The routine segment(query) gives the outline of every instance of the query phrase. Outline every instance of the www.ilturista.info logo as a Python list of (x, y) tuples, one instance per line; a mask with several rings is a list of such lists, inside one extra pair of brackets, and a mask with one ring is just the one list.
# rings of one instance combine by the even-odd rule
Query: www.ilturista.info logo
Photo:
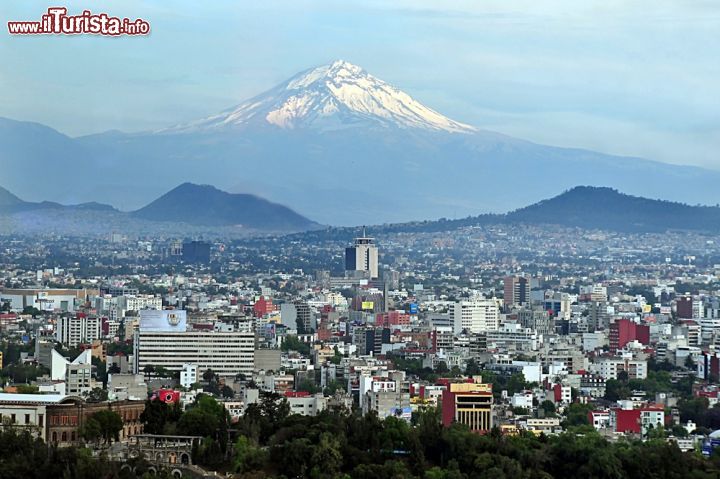
[(110, 16), (106, 13), (94, 14), (87, 10), (78, 15), (67, 15), (67, 7), (50, 7), (42, 17), (40, 21), (8, 21), (8, 33), (15, 35), (60, 34), (70, 35), (83, 34), (90, 34), (114, 36), (127, 35), (147, 35), (150, 31), (150, 23), (140, 18), (133, 20)]

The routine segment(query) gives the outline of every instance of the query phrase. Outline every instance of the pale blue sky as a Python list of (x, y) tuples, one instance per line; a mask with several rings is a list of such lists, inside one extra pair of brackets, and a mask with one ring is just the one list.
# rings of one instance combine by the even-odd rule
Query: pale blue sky
[(1, 0), (0, 12), (3, 28), (8, 20), (37, 20), (49, 5), (66, 5), (73, 14), (85, 8), (118, 16), (141, 17), (151, 22), (152, 32), (149, 37), (12, 37), (4, 30), (0, 37), (0, 116), (40, 122), (73, 136), (115, 129), (130, 131), (158, 128), (207, 116), (280, 83), (300, 70), (341, 58), (360, 65), (374, 75), (396, 85), (429, 106), (457, 120), (542, 143), (589, 148), (608, 153), (634, 155), (679, 164), (696, 164), (720, 170), (720, 2), (693, 0), (620, 0), (546, 1), (540, 0), (394, 1), (200, 1), (138, 0), (43, 2), (32, 0)]

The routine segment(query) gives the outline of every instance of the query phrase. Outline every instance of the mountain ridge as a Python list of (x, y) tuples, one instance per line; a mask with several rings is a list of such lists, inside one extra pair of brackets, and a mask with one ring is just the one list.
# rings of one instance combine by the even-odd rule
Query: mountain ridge
[[(489, 213), (458, 219), (441, 219), (376, 225), (371, 227), (375, 233), (415, 233), (448, 231), (460, 228), (509, 224), (547, 225), (625, 233), (659, 233), (667, 231), (688, 231), (720, 233), (720, 206), (690, 205), (673, 201), (649, 199), (625, 194), (609, 187), (576, 186), (550, 198), (504, 213)], [(167, 224), (170, 230), (181, 224), (218, 230), (242, 225), (247, 231), (321, 236), (346, 235), (358, 227), (323, 227), (286, 207), (268, 201), (254, 195), (226, 193), (210, 185), (200, 185), (185, 182), (138, 210), (124, 213), (110, 206), (94, 203), (66, 206), (51, 202), (33, 203), (34, 207), (22, 208), (0, 208), (0, 217), (32, 214), (33, 221), (41, 223), (44, 211), (56, 218), (64, 214), (91, 214), (113, 219), (121, 218), (125, 225), (129, 221), (142, 221), (146, 224)], [(249, 208), (260, 205), (256, 212), (261, 217), (267, 214), (267, 208), (281, 207), (281, 213), (289, 213), (296, 222), (270, 223), (263, 226), (241, 218), (238, 204)], [(206, 216), (203, 220), (191, 220), (199, 216), (198, 210)], [(0, 186), (0, 200), (5, 192), (12, 194)], [(226, 202), (225, 206), (218, 206), (218, 202)]]
[[(413, 108), (389, 108), (396, 103), (372, 102), (366, 98), (383, 98), (384, 82), (358, 93), (355, 89), (366, 73), (353, 73), (351, 67), (340, 61), (334, 74), (324, 77), (333, 64), (304, 71), (274, 88), (282, 93), (252, 110), (255, 116), (245, 123), (242, 115), (230, 119), (237, 106), (211, 117), (210, 126), (131, 133), (110, 132), (71, 139), (49, 128), (8, 120), (0, 123), (0, 161), (3, 165), (3, 185), (17, 191), (29, 191), (35, 201), (39, 192), (50, 191), (52, 197), (42, 199), (66, 204), (93, 201), (114, 204), (126, 211), (138, 209), (157, 198), (158, 190), (170, 190), (190, 177), (197, 183), (211, 184), (227, 192), (273, 192), (273, 201), (312, 213), (315, 222), (340, 225), (393, 223), (437, 217), (467, 217), (481, 211), (504, 211), (523, 207), (578, 185), (611, 186), (629, 194), (693, 203), (717, 203), (714, 192), (720, 180), (720, 171), (669, 164), (578, 149), (547, 146), (480, 129), (458, 131), (433, 127), (433, 114), (420, 117), (431, 122), (424, 128), (414, 127)], [(320, 95), (323, 103), (291, 102), (295, 109), (278, 124), (265, 121), (269, 113), (283, 110), (286, 101), (298, 96), (311, 99)], [(348, 90), (336, 97), (348, 102), (336, 111), (322, 112), (337, 90), (335, 79)], [(403, 92), (394, 87), (392, 99), (405, 106)], [(379, 113), (373, 105), (384, 106)], [(347, 69), (350, 77), (339, 74)], [(302, 109), (311, 104), (318, 108)]]

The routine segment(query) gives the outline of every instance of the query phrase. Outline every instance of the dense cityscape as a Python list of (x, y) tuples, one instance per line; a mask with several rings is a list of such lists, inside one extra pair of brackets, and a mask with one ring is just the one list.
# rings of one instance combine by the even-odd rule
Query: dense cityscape
[(720, 3), (705, 0), (675, 1), (439, 0), (105, 1), (76, 0), (49, 5), (21, 0), (0, 0), (0, 332), (0, 479), (720, 479), (720, 129)]
[[(538, 477), (541, 471), (556, 477), (572, 460), (555, 455), (574, 447), (616, 462), (620, 476), (586, 470), (591, 477), (630, 477), (629, 455), (673, 455), (674, 467), (691, 468), (698, 477), (716, 477), (714, 448), (720, 443), (718, 393), (720, 354), (714, 347), (720, 335), (719, 256), (713, 236), (701, 233), (621, 233), (565, 227), (515, 224), (466, 227), (440, 232), (394, 232), (386, 227), (333, 229), (286, 235), (227, 240), (131, 237), (117, 232), (102, 236), (3, 236), (0, 241), (2, 387), (0, 412), (7, 444), (41, 441), (57, 455), (52, 467), (64, 467), (72, 477), (92, 477), (99, 470), (111, 476), (211, 477), (216, 474), (242, 477)], [(523, 457), (532, 450), (543, 459)]]

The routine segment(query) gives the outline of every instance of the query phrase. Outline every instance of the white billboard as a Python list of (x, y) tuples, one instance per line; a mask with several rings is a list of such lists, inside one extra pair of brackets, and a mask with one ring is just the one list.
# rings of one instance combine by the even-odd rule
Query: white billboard
[(145, 331), (157, 331), (182, 332), (186, 331), (186, 310), (140, 310), (140, 330)]

